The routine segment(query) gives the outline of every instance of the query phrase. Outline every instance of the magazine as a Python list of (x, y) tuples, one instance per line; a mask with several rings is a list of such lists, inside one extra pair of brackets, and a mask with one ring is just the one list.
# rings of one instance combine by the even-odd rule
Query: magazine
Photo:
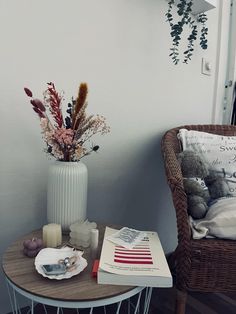
[(149, 231), (145, 231), (146, 235), (142, 240), (131, 249), (127, 249), (127, 248), (112, 242), (108, 239), (118, 230), (106, 227), (99, 265), (97, 277), (99, 284), (127, 285), (134, 286), (163, 287), (172, 287), (172, 278), (164, 253), (158, 236), (156, 232)]
[(122, 246), (126, 248), (131, 249), (143, 239), (146, 235), (146, 233), (145, 232), (134, 229), (129, 228), (127, 227), (123, 227), (123, 228), (117, 231), (110, 236), (107, 236), (106, 239), (107, 239), (114, 243)]

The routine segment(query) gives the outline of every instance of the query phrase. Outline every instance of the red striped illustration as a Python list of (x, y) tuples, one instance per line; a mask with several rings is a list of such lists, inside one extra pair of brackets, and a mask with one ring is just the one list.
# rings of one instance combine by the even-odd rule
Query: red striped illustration
[[(145, 244), (138, 244), (133, 247), (134, 248), (140, 248), (138, 247), (142, 248), (146, 248), (149, 249), (149, 246)], [(121, 248), (125, 249), (125, 247), (123, 246), (117, 245), (116, 248)]]
[(123, 249), (125, 250), (121, 249), (116, 249), (117, 252), (125, 252), (123, 253), (128, 252), (137, 252), (144, 253), (148, 253), (151, 251), (149, 250), (140, 250), (142, 249), (138, 250), (133, 249), (135, 250), (132, 249), (131, 251), (131, 249), (129, 250)]
[(114, 258), (114, 262), (118, 263), (135, 264), (141, 264), (139, 265), (146, 264), (153, 264), (153, 262), (149, 246), (145, 245), (145, 247), (137, 247), (137, 246), (132, 249), (127, 249), (121, 246), (117, 246), (115, 247)]
[(115, 251), (116, 254), (120, 254), (124, 256), (134, 255), (134, 256), (138, 255), (141, 256), (139, 255), (146, 256), (151, 256), (151, 253), (139, 253), (125, 252)]
[(135, 249), (142, 250), (147, 249), (145, 250), (150, 250), (149, 247), (145, 246), (147, 247), (134, 247), (131, 249), (123, 247), (116, 247), (117, 250), (134, 250)]
[(115, 257), (119, 258), (132, 259), (139, 259), (148, 260), (152, 260), (152, 257), (148, 257), (144, 256), (146, 257), (142, 256), (127, 256), (119, 255), (115, 254)]
[(120, 263), (133, 264), (153, 264), (153, 262), (151, 261), (134, 261), (126, 260), (114, 259), (114, 262)]

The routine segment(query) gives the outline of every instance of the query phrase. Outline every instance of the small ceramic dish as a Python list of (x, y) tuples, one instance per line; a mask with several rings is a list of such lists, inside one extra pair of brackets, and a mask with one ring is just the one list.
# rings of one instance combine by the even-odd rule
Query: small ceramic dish
[[(38, 273), (44, 277), (46, 277), (50, 279), (57, 279), (55, 280), (67, 279), (79, 274), (81, 272), (86, 268), (87, 264), (87, 263), (86, 259), (82, 257), (83, 252), (79, 251), (76, 251), (75, 249), (68, 247), (64, 247), (59, 249), (53, 248), (45, 248), (41, 250), (38, 254), (35, 259), (35, 267)], [(42, 268), (42, 265), (49, 264), (57, 264), (59, 260), (63, 260), (68, 257), (70, 258), (75, 256), (77, 259), (73, 268), (71, 271), (66, 271), (66, 273), (59, 275), (46, 275)]]

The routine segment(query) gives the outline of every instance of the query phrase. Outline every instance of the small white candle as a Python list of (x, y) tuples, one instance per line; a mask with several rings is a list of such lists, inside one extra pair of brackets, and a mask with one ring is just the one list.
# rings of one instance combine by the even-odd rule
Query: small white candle
[(43, 240), (44, 246), (49, 247), (56, 247), (62, 243), (62, 236), (61, 225), (55, 224), (51, 223), (53, 224), (50, 224), (43, 226)]
[(44, 225), (43, 228), (43, 244), (46, 248), (47, 246), (47, 235), (48, 225)]
[(90, 244), (91, 254), (92, 258), (96, 259), (97, 255), (98, 244), (99, 234), (99, 230), (97, 229), (91, 229), (90, 236)]

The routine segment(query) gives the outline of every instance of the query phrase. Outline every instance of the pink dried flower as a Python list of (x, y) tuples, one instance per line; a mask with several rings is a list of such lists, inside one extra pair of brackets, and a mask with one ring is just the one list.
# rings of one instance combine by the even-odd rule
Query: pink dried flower
[(40, 118), (44, 118), (45, 117), (43, 113), (39, 108), (35, 107), (33, 107), (33, 110), (37, 113)]
[(48, 104), (50, 112), (51, 112), (52, 116), (53, 116), (57, 126), (60, 128), (63, 126), (63, 118), (61, 110), (61, 104), (62, 96), (59, 95), (55, 88), (55, 86), (51, 81), (49, 84), (48, 82), (48, 87), (45, 93), (45, 102)]
[(33, 99), (30, 101), (33, 106), (39, 109), (44, 112), (45, 110), (46, 112), (46, 109), (41, 100), (37, 99)]
[(40, 123), (44, 137), (45, 140), (48, 145), (53, 146), (55, 142), (54, 137), (53, 139), (54, 130), (50, 122), (47, 118), (41, 118)]
[(77, 145), (75, 150), (74, 153), (74, 158), (77, 160), (79, 160), (82, 156), (86, 154), (86, 149), (79, 145)]
[(64, 144), (67, 145), (72, 145), (74, 135), (74, 131), (72, 129), (60, 128), (61, 129), (56, 129), (54, 132), (54, 137), (57, 142), (62, 145)]
[(45, 118), (42, 118), (40, 121), (41, 129), (42, 127), (43, 132), (45, 132), (51, 129), (50, 126), (49, 120)]
[(29, 89), (25, 87), (24, 90), (27, 96), (32, 97), (33, 97), (33, 95), (30, 89)]

